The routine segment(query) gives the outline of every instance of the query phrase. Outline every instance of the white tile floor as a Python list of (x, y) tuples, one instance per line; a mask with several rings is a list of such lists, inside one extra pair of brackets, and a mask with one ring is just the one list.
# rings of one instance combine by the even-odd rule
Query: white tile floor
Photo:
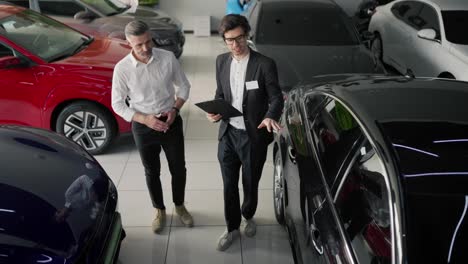
[(160, 155), (163, 165), (161, 176), (168, 215), (167, 227), (160, 236), (151, 232), (151, 224), (154, 213), (146, 186), (143, 168), (131, 135), (121, 136), (107, 154), (96, 156), (99, 161), (117, 186), (119, 191), (119, 205), (127, 235), (122, 245), (119, 263), (165, 263), (170, 264), (174, 263), (189, 264), (207, 263), (258, 264), (293, 263), (287, 233), (274, 219), (272, 199), (272, 160), (270, 151), (260, 184), (259, 201), (256, 217), (258, 225), (257, 235), (253, 238), (241, 237), (225, 252), (218, 252), (215, 248), (218, 237), (225, 229), (223, 209), (222, 182), (216, 155), (217, 147), (216, 137), (218, 126), (207, 121), (203, 112), (193, 105), (196, 102), (211, 99), (215, 91), (215, 57), (226, 50), (219, 37), (201, 38), (188, 35), (185, 50), (180, 61), (192, 85), (190, 98), (180, 113), (184, 119), (187, 170), (186, 203), (188, 209), (193, 215), (195, 224), (194, 228), (185, 228), (174, 215), (171, 194), (170, 177), (164, 155)]

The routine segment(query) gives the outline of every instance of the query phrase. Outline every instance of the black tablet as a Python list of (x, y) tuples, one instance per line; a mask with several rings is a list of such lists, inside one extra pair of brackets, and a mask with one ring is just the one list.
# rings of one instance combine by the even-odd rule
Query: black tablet
[(235, 108), (229, 103), (226, 101), (222, 99), (217, 99), (213, 100), (196, 103), (194, 104), (203, 110), (208, 113), (217, 114), (221, 114), (223, 119), (225, 119), (238, 116), (242, 116), (242, 113)]

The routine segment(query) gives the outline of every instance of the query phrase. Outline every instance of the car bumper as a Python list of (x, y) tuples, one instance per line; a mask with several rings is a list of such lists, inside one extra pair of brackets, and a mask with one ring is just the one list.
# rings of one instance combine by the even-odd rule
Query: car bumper
[(109, 229), (106, 239), (106, 243), (102, 255), (102, 264), (111, 264), (115, 263), (118, 258), (118, 256), (122, 239), (126, 236), (123, 230), (121, 218), (120, 213), (115, 212), (111, 226)]

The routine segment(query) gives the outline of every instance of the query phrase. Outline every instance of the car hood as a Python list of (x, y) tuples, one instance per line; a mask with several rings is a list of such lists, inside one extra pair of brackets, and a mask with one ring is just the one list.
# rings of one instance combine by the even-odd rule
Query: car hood
[(109, 33), (118, 32), (123, 32), (126, 25), (130, 22), (136, 20), (140, 20), (148, 24), (151, 30), (181, 30), (182, 24), (174, 19), (164, 14), (160, 15), (159, 11), (153, 10), (149, 8), (142, 7), (138, 6), (134, 12), (129, 11), (116, 15), (107, 17), (103, 17), (93, 20), (90, 24), (91, 26), (99, 28), (100, 31), (104, 31)]
[(159, 10), (156, 10), (149, 7), (139, 6), (135, 8), (132, 8), (121, 14), (118, 16), (123, 16), (130, 17), (133, 19), (137, 19), (142, 20), (148, 23), (150, 23), (150, 27), (157, 27), (160, 23), (163, 27), (168, 24), (172, 26), (176, 26), (178, 29), (182, 29), (182, 23), (178, 20)]
[[(80, 67), (85, 70), (97, 73), (104, 72), (107, 77), (112, 76), (112, 72), (115, 64), (131, 52), (131, 48), (123, 41), (115, 39), (96, 37), (92, 43), (86, 48), (74, 55), (60, 61), (54, 63)], [(97, 71), (98, 68), (102, 71)]]
[(376, 69), (375, 63), (372, 54), (366, 50), (363, 46), (358, 45), (352, 46), (289, 46), (267, 45), (257, 45), (256, 47), (259, 52), (274, 59), (278, 68), (280, 87), (292, 87), (299, 83), (303, 83), (308, 81), (315, 76), (327, 74), (356, 73), (384, 73), (381, 69)]
[[(103, 212), (107, 197), (110, 180), (94, 158), (76, 144), (71, 142), (65, 137), (48, 131), (25, 127), (0, 126), (0, 148), (4, 154), (0, 160), (0, 166), (2, 170), (0, 180), (0, 254), (10, 256), (8, 263), (36, 263), (40, 260), (57, 259), (66, 259), (70, 262), (83, 252), (82, 246), (89, 242), (103, 216)], [(57, 213), (62, 211), (66, 207), (72, 208), (66, 216), (62, 218), (57, 217)], [(92, 191), (93, 195), (88, 195)]]
[(452, 44), (452, 47), (451, 52), (457, 57), (462, 60), (468, 65), (468, 45), (464, 45)]

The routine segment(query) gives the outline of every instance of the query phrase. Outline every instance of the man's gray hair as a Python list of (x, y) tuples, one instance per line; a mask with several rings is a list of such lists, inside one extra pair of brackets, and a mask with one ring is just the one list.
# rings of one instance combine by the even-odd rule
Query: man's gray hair
[(125, 35), (128, 40), (129, 35), (130, 36), (138, 36), (142, 35), (148, 31), (149, 31), (149, 28), (147, 24), (141, 21), (136, 20), (127, 24), (125, 28)]

